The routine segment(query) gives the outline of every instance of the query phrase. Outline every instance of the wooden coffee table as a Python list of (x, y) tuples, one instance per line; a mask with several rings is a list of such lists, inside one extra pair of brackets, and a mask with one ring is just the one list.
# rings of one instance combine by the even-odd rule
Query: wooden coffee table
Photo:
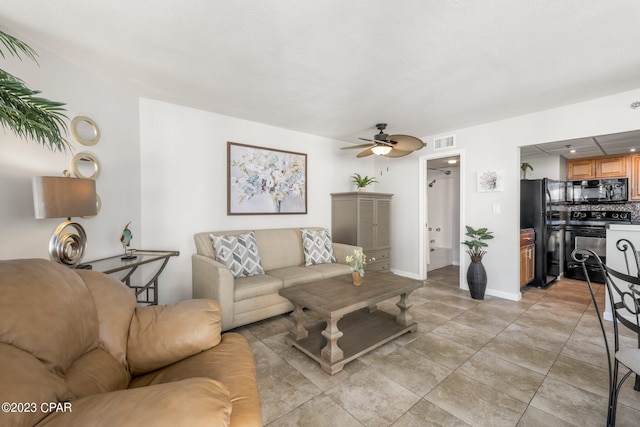
[[(408, 295), (414, 290), (423, 286), (422, 282), (394, 275), (390, 273), (367, 272), (361, 285), (357, 287), (352, 284), (351, 274), (281, 289), (278, 293), (292, 302), (295, 308), (291, 315), (294, 324), (284, 341), (297, 348), (318, 362), (324, 370), (332, 375), (342, 370), (345, 364), (403, 334), (418, 330), (407, 310), (412, 306), (408, 302)], [(375, 304), (400, 295), (397, 305), (401, 310), (397, 317), (377, 309)], [(320, 315), (324, 321), (314, 325), (305, 325), (308, 319), (304, 310), (305, 308)]]

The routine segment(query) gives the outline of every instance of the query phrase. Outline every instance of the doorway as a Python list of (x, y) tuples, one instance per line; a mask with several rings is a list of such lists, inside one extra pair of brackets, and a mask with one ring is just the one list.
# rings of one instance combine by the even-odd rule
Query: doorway
[[(420, 277), (427, 279), (429, 272), (451, 265), (459, 266), (461, 262), (461, 239), (463, 219), (463, 199), (462, 195), (463, 171), (461, 164), (463, 160), (463, 150), (450, 151), (446, 154), (434, 154), (420, 158), (420, 218), (421, 222), (420, 245), (421, 258), (420, 269)], [(464, 282), (460, 272), (459, 277), (459, 285)]]

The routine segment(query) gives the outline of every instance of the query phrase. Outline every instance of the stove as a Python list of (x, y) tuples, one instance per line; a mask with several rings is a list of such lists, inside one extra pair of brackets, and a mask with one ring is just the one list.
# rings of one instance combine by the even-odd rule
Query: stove
[[(606, 262), (606, 226), (613, 223), (618, 224), (631, 224), (631, 212), (627, 211), (571, 211), (565, 230), (565, 277), (581, 280), (586, 280), (583, 269), (580, 264), (576, 262), (572, 259), (571, 254), (575, 249), (587, 249), (591, 250), (599, 256), (603, 262)], [(586, 261), (589, 277), (593, 282), (604, 283), (604, 277), (602, 273), (599, 269), (595, 260)]]
[(627, 211), (572, 211), (569, 216), (568, 225), (577, 225), (588, 226), (605, 227), (610, 223), (631, 223), (631, 212)]

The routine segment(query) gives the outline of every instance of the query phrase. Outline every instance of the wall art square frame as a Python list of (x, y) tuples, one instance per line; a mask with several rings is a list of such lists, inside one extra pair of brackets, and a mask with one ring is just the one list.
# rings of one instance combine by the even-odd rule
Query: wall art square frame
[(227, 142), (227, 215), (307, 214), (307, 154), (231, 142)]
[(501, 192), (503, 189), (503, 170), (489, 170), (487, 171), (482, 171), (477, 173), (477, 192)]

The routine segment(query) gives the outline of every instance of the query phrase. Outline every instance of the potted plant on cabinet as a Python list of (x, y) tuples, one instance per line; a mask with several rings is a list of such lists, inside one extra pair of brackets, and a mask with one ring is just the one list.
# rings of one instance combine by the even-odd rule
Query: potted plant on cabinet
[(369, 177), (365, 175), (363, 178), (359, 173), (354, 173), (352, 176), (353, 181), (357, 186), (360, 192), (361, 191), (366, 191), (366, 186), (379, 182), (374, 178), (376, 177)]
[(486, 271), (482, 263), (482, 259), (486, 252), (484, 249), (489, 245), (484, 241), (495, 238), (490, 231), (486, 228), (473, 229), (472, 227), (466, 225), (466, 231), (465, 235), (471, 239), (461, 242), (468, 247), (467, 253), (470, 255), (472, 261), (467, 272), (467, 280), (472, 299), (483, 300), (487, 283), (487, 276)]
[(529, 170), (533, 171), (533, 168), (531, 164), (526, 162), (523, 162), (521, 163), (522, 179), (526, 179), (527, 170), (529, 169)]

